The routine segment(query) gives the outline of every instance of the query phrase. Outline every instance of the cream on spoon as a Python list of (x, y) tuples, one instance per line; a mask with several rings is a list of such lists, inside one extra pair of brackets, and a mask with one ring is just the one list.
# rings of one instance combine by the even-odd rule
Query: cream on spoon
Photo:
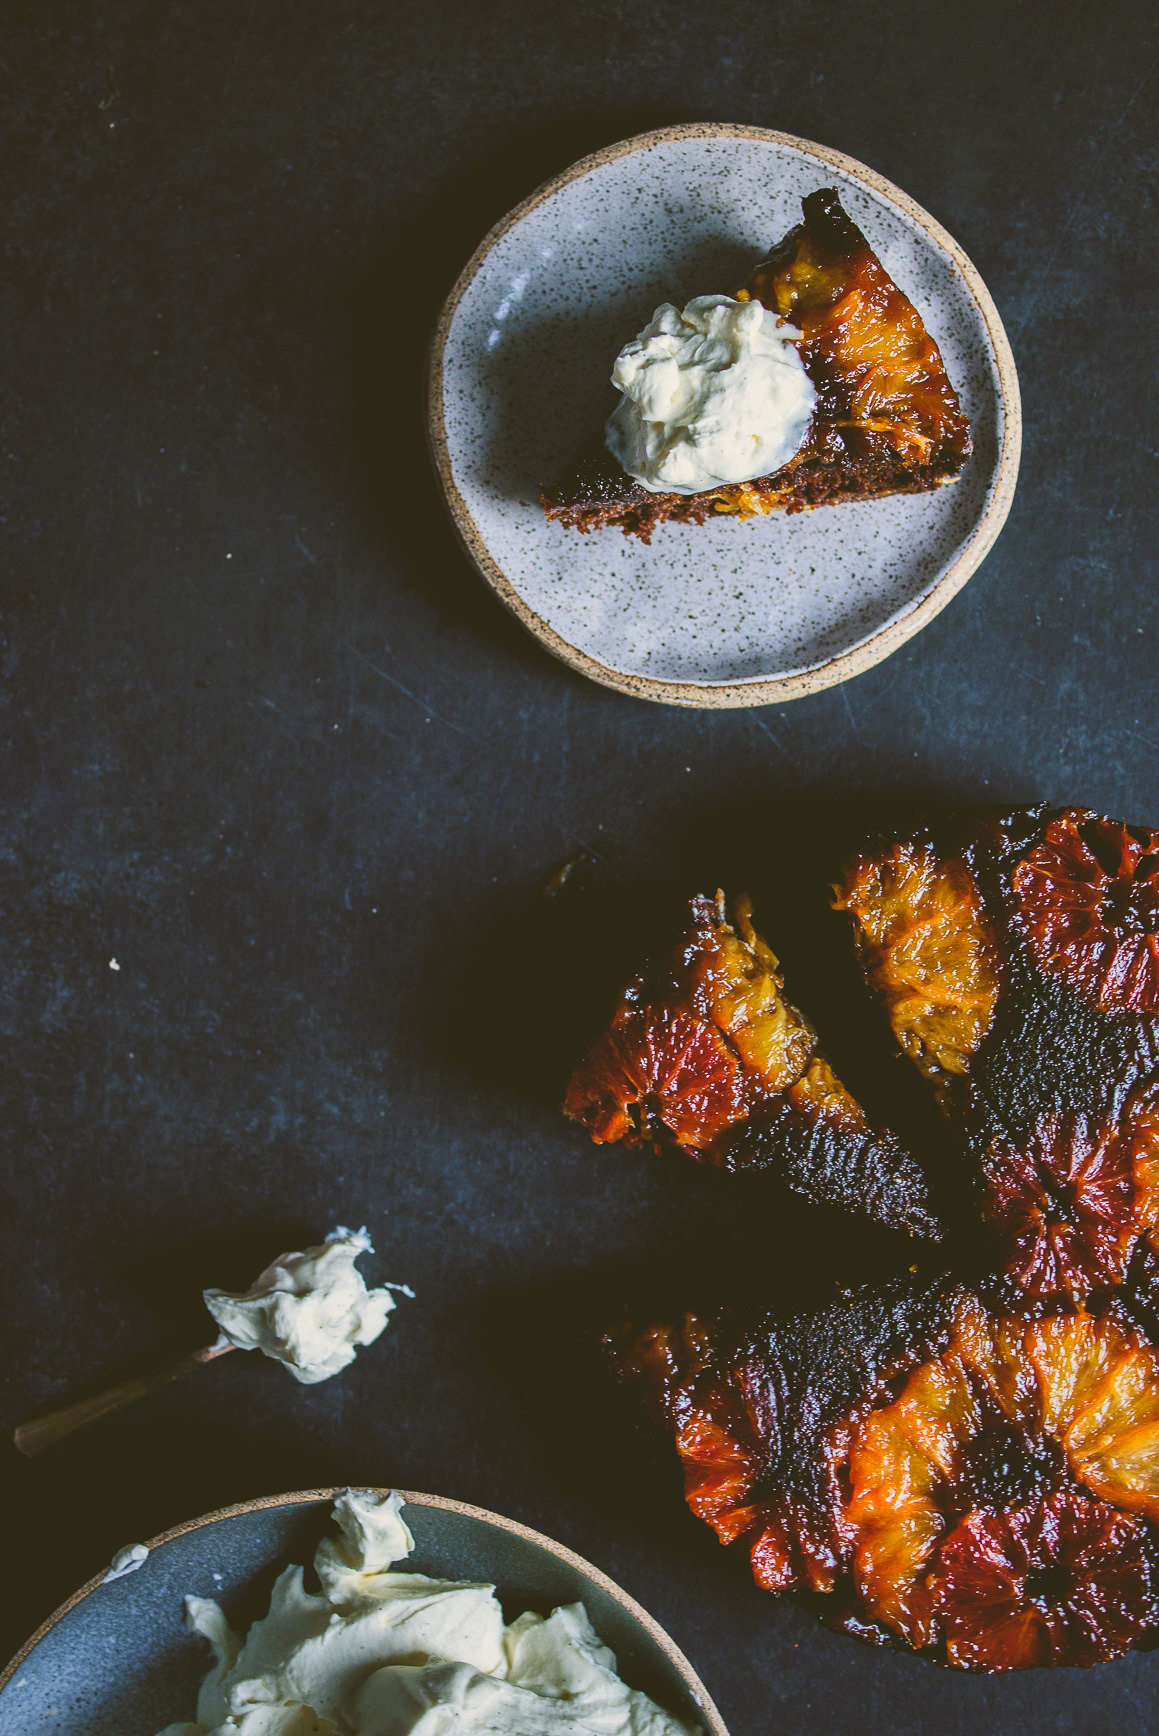
[(222, 1332), (216, 1342), (86, 1398), (60, 1406), (16, 1428), (13, 1441), (26, 1456), (36, 1456), (81, 1427), (144, 1396), (172, 1380), (236, 1348), (257, 1349), (282, 1364), (301, 1382), (311, 1384), (331, 1377), (353, 1361), (358, 1348), (370, 1344), (382, 1333), (396, 1304), (392, 1290), (414, 1296), (406, 1284), (369, 1289), (355, 1265), (361, 1254), (374, 1252), (366, 1228), (354, 1232), (339, 1225), (321, 1245), (284, 1254), (266, 1268), (248, 1291), (236, 1295), (215, 1288), (203, 1292), (206, 1305)]

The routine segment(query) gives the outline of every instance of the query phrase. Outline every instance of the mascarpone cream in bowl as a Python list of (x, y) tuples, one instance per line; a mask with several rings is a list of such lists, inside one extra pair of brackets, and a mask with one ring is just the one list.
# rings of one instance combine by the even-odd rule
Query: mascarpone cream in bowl
[[(137, 1570), (106, 1582), (98, 1573), (43, 1624), (0, 1675), (0, 1731), (52, 1730), (54, 1736), (168, 1736), (207, 1730), (235, 1736), (402, 1736), (555, 1736), (679, 1736), (682, 1731), (727, 1736), (726, 1727), (691, 1665), (651, 1616), (603, 1573), (567, 1548), (507, 1518), (437, 1496), (402, 1492), (403, 1508), (389, 1491), (326, 1488), (258, 1499), (199, 1518), (146, 1541)], [(336, 1534), (332, 1515), (337, 1501), (343, 1525)]]
[(332, 1510), (340, 1536), (322, 1538), (313, 1561), (320, 1592), (307, 1590), (302, 1566), (288, 1565), (275, 1582), (268, 1614), (243, 1637), (233, 1631), (216, 1600), (187, 1597), (187, 1623), (210, 1644), (215, 1661), (199, 1692), (196, 1721), (170, 1724), (160, 1736), (478, 1736), (693, 1736), (694, 1729), (619, 1679), (612, 1652), (600, 1642), (580, 1602), (557, 1607), (546, 1617), (527, 1611), (508, 1626), (493, 1585), (396, 1570), (415, 1547), (398, 1494), (351, 1489), (340, 1494)]

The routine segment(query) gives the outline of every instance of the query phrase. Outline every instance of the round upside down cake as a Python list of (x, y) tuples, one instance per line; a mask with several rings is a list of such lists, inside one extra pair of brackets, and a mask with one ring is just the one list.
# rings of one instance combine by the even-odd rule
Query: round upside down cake
[(969, 1224), (940, 1222), (923, 1166), (888, 1129), (876, 1129), (819, 1051), (815, 1029), (785, 997), (777, 959), (754, 928), (749, 900), (693, 899), (686, 934), (625, 988), (610, 1024), (573, 1073), (563, 1108), (599, 1141), (645, 1141), (730, 1170), (767, 1169), (807, 1199), (835, 1204), (953, 1252), (937, 1277), (917, 1277), (923, 1263), (818, 1309), (790, 1314), (703, 1313), (617, 1327), (606, 1339), (614, 1367), (676, 1441), (689, 1507), (727, 1543), (746, 1548), (759, 1586), (805, 1597), (825, 1621), (867, 1640), (911, 1649), (953, 1668), (990, 1671), (1098, 1663), (1159, 1641), (1159, 834), (1075, 809), (1034, 808), (883, 839), (846, 865), (833, 900), (849, 917), (864, 973), (901, 1049), (932, 1087), (948, 1125), (946, 1166), (966, 1164), (973, 1214)]

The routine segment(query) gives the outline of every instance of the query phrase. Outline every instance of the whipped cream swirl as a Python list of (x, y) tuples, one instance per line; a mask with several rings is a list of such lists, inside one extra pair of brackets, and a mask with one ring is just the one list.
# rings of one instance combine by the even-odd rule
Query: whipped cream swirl
[(625, 470), (651, 492), (691, 494), (772, 474), (797, 454), (807, 435), (817, 395), (795, 346), (802, 334), (756, 302), (716, 295), (693, 298), (680, 313), (671, 303), (658, 307), (649, 325), (619, 353), (611, 379), (624, 396), (606, 426), (606, 444)]
[(396, 1495), (348, 1489), (333, 1507), (341, 1536), (321, 1542), (313, 1560), (321, 1594), (307, 1591), (301, 1566), (287, 1567), (274, 1585), (269, 1612), (244, 1638), (234, 1633), (216, 1601), (187, 1597), (187, 1624), (211, 1643), (216, 1662), (199, 1693), (196, 1722), (169, 1725), (161, 1736), (695, 1736), (686, 1726), (618, 1677), (613, 1654), (599, 1641), (581, 1604), (563, 1605), (546, 1618), (528, 1613), (506, 1626), (493, 1585), (439, 1580), (391, 1567), (415, 1545)]
[(358, 1347), (372, 1343), (383, 1331), (396, 1304), (392, 1287), (413, 1295), (405, 1285), (369, 1289), (355, 1264), (361, 1254), (374, 1252), (366, 1227), (353, 1231), (339, 1225), (321, 1245), (281, 1255), (258, 1278), (248, 1291), (239, 1295), (212, 1288), (203, 1292), (204, 1303), (221, 1330), (221, 1339), (243, 1349), (257, 1349), (286, 1366), (298, 1381), (310, 1385), (331, 1377), (353, 1361)]

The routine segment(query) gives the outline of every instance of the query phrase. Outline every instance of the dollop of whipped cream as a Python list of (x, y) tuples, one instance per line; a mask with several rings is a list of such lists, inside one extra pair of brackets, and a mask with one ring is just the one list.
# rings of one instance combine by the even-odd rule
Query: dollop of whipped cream
[(108, 1584), (139, 1570), (148, 1558), (149, 1550), (145, 1545), (134, 1543), (123, 1547), (116, 1552), (109, 1567), (102, 1580), (102, 1584)]
[(795, 346), (802, 334), (754, 300), (744, 302), (717, 295), (693, 298), (680, 313), (671, 303), (658, 307), (650, 324), (619, 353), (611, 379), (624, 396), (606, 425), (606, 445), (625, 470), (650, 491), (689, 494), (770, 474), (793, 458), (806, 437), (817, 396)]
[(355, 1264), (361, 1254), (374, 1252), (366, 1227), (353, 1231), (339, 1225), (321, 1245), (279, 1256), (243, 1295), (210, 1288), (203, 1292), (205, 1304), (221, 1330), (221, 1339), (243, 1349), (256, 1349), (284, 1364), (300, 1383), (313, 1384), (332, 1376), (353, 1362), (357, 1348), (371, 1343), (381, 1335), (396, 1304), (392, 1288), (413, 1294), (405, 1285), (368, 1289)]
[(694, 1736), (687, 1727), (618, 1677), (613, 1654), (598, 1640), (581, 1603), (558, 1607), (547, 1619), (529, 1612), (507, 1626), (492, 1585), (438, 1579), (392, 1569), (415, 1546), (397, 1496), (350, 1489), (337, 1499), (333, 1512), (341, 1535), (321, 1542), (313, 1561), (322, 1592), (306, 1591), (301, 1566), (284, 1569), (273, 1589), (269, 1613), (243, 1637), (234, 1634), (216, 1601), (187, 1597), (186, 1624), (209, 1641), (216, 1661), (199, 1693), (196, 1722), (171, 1724), (160, 1736), (506, 1736)]

